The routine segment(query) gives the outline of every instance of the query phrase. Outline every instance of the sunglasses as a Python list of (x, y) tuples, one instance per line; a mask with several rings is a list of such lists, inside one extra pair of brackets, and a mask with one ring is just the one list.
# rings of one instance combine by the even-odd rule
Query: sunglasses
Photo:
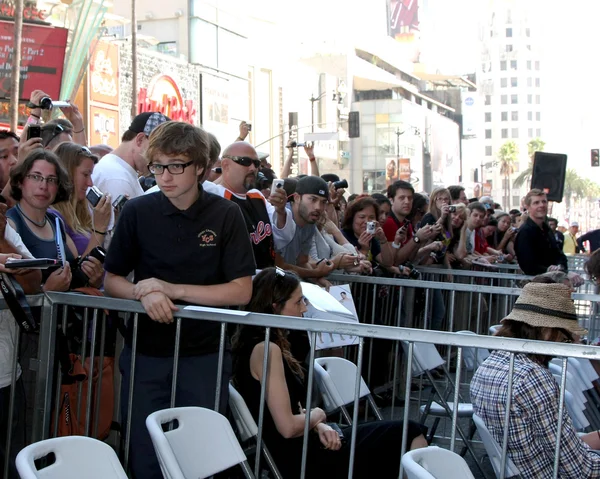
[(213, 172), (217, 174), (222, 174), (222, 168), (220, 167), (216, 167), (212, 169)]
[(55, 124), (52, 130), (51, 135), (49, 139), (45, 144), (45, 146), (46, 146), (52, 142), (55, 138), (67, 130), (64, 127), (59, 124)]
[(243, 156), (235, 156), (225, 155), (221, 158), (227, 158), (244, 167), (248, 167), (253, 164), (257, 169), (260, 168), (261, 163), (260, 160), (249, 157)]

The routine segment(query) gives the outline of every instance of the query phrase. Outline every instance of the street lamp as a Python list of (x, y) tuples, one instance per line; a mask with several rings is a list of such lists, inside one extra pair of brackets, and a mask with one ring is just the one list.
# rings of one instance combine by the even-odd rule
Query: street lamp
[(328, 93), (324, 92), (319, 95), (320, 96), (314, 97), (314, 95), (311, 95), (311, 97), (309, 100), (311, 103), (311, 132), (315, 133), (314, 132), (314, 126), (315, 122), (314, 117), (314, 104), (322, 98)]

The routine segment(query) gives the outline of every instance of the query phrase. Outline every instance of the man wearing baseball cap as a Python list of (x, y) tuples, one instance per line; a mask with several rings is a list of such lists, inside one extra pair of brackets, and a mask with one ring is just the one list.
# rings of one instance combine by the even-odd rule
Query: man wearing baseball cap
[(567, 233), (564, 236), (563, 252), (566, 254), (576, 254), (581, 252), (577, 242), (577, 235), (579, 231), (579, 222), (572, 222)]
[[(482, 419), (492, 436), (499, 444), (503, 443), (506, 406), (510, 401), (507, 455), (519, 470), (519, 476), (526, 479), (553, 477), (553, 472), (556, 441), (560, 434), (560, 449), (558, 477), (581, 478), (600, 477), (600, 456), (590, 450), (600, 449), (600, 432), (596, 431), (579, 438), (566, 408), (563, 414), (562, 431), (558, 431), (560, 396), (559, 386), (548, 368), (551, 356), (520, 353), (514, 354), (514, 368), (512, 376), (512, 390), (508, 388), (511, 364), (511, 352), (496, 350), (480, 366), (472, 379), (470, 389), (474, 413)], [(576, 341), (588, 332), (579, 325), (569, 285), (558, 283), (547, 275), (558, 273), (549, 273), (539, 276), (524, 287), (510, 314), (502, 320), (502, 326), (496, 336), (561, 343)]]
[[(145, 112), (136, 116), (129, 127), (122, 136), (122, 143), (113, 151), (103, 156), (93, 170), (92, 179), (95, 186), (105, 194), (109, 194), (113, 200), (122, 195), (126, 196), (130, 199), (143, 195), (144, 191), (137, 180), (139, 176), (148, 173), (147, 161), (144, 156), (149, 143), (148, 138), (151, 132), (159, 125), (171, 120), (160, 112)], [(112, 230), (114, 226), (114, 216), (110, 222), (108, 230)]]
[(298, 180), (295, 186), (295, 191), (292, 196), (293, 201), (286, 207), (291, 210), (296, 227), (294, 237), (285, 247), (277, 250), (278, 254), (283, 258), (286, 268), (294, 270), (302, 278), (318, 278), (318, 282), (323, 282), (320, 280), (334, 269), (334, 264), (326, 259), (319, 262), (312, 261), (309, 256), (310, 249), (316, 230), (316, 225), (325, 209), (329, 199), (329, 189), (327, 184), (322, 178), (315, 176), (307, 176)]

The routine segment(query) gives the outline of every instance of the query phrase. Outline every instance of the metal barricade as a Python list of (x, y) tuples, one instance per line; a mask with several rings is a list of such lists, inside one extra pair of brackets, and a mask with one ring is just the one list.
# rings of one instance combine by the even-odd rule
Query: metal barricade
[[(385, 416), (404, 419), (404, 433), (402, 443), (398, 448), (402, 454), (410, 445), (406, 443), (408, 420), (418, 418), (421, 398), (414, 399), (411, 389), (414, 382), (413, 371), (415, 345), (422, 343), (443, 346), (454, 353), (459, 365), (465, 348), (481, 348), (511, 352), (511, 362), (517, 353), (540, 354), (566, 358), (600, 359), (600, 349), (590, 346), (556, 343), (535, 342), (486, 336), (469, 336), (445, 332), (385, 325), (366, 320), (366, 324), (338, 322), (221, 310), (193, 311), (181, 308), (175, 315), (179, 332), (182, 319), (216, 322), (221, 325), (215, 406), (220, 402), (224, 355), (226, 348), (226, 326), (238, 324), (258, 326), (265, 329), (265, 341), (268, 346), (272, 330), (276, 328), (307, 331), (311, 340), (308, 366), (306, 403), (308, 412), (315, 403), (313, 396), (314, 368), (316, 336), (319, 332), (359, 337), (355, 351), (355, 361), (357, 368), (352, 415), (353, 424), (359, 424), (360, 381), (364, 363), (369, 359), (366, 353), (367, 341), (388, 341), (396, 358), (402, 355), (402, 343), (406, 351), (402, 366), (396, 361), (397, 376), (404, 377), (403, 386), (399, 391), (405, 402), (401, 413), (393, 402), (391, 409), (385, 411)], [(55, 436), (52, 420), (53, 403), (60, 388), (60, 374), (55, 362), (57, 327), (65, 324), (69, 308), (83, 308), (84, 331), (87, 326), (91, 340), (89, 347), (89, 358), (103, 353), (95, 348), (106, 339), (106, 318), (102, 311), (107, 310), (133, 314), (134, 330), (137, 330), (138, 315), (144, 312), (141, 303), (134, 301), (60, 293), (49, 293), (43, 301), (34, 408), (34, 441)], [(380, 307), (371, 303), (372, 312), (395, 313), (391, 322), (401, 324), (403, 306), (406, 290), (424, 289), (427, 301), (427, 290), (448, 291), (452, 299), (459, 292), (479, 295), (500, 294), (510, 297), (520, 294), (517, 288), (501, 288), (467, 284), (449, 284), (419, 281), (337, 275), (330, 279), (363, 287), (365, 294), (377, 297), (377, 287), (396, 288), (400, 294), (392, 300), (385, 300)], [(477, 452), (465, 431), (465, 422), (459, 418), (455, 409), (448, 414), (449, 442), (440, 442), (455, 451), (460, 443), (475, 457)], [(457, 367), (455, 373), (440, 385), (435, 377), (425, 380), (429, 389), (436, 391), (444, 389), (443, 396), (457, 400), (468, 393), (461, 392), (461, 368)], [(257, 421), (259, 429), (254, 467), (258, 477), (261, 469), (261, 450), (266, 388), (264, 380), (261, 386), (261, 411)], [(85, 410), (85, 434), (92, 436), (96, 427), (93, 423), (92, 410), (102, 392), (97, 390), (94, 398), (88, 388), (88, 399)], [(122, 460), (128, 466), (131, 425), (129, 420), (121, 428)], [(171, 390), (171, 403), (176, 404), (174, 392), (177, 384), (178, 353), (180, 333), (176, 337)], [(305, 477), (309, 435), (310, 413), (305, 422), (301, 477)], [(357, 430), (353, 427), (351, 436), (349, 478), (354, 464)], [(562, 418), (567, 367), (565, 358), (562, 376), (560, 409)], [(136, 342), (134, 335), (132, 350), (131, 386), (135, 373)], [(120, 399), (127, 403), (130, 419), (135, 389), (131, 387), (129, 397)], [(263, 376), (267, 373), (269, 365), (268, 347), (264, 347)], [(577, 299), (584, 301), (598, 301), (599, 297), (591, 295), (573, 295)], [(560, 445), (557, 441), (554, 477), (557, 477)], [(503, 464), (506, 458), (507, 441), (503, 442)], [(93, 376), (94, 361), (90, 361), (89, 376)], [(480, 467), (479, 460), (473, 460), (473, 467)], [(504, 438), (508, 433), (508, 422), (506, 422)], [(489, 477), (482, 469), (480, 477)], [(448, 315), (454, 316), (452, 308)]]

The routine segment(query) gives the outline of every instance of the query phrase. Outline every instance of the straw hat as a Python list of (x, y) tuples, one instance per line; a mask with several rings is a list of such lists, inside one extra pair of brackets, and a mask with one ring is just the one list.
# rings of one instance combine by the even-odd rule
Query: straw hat
[(581, 336), (587, 334), (587, 330), (579, 326), (577, 319), (574, 303), (571, 297), (571, 288), (563, 284), (533, 283), (528, 283), (523, 289), (510, 314), (501, 321), (510, 320), (522, 322), (534, 327), (561, 328)]

